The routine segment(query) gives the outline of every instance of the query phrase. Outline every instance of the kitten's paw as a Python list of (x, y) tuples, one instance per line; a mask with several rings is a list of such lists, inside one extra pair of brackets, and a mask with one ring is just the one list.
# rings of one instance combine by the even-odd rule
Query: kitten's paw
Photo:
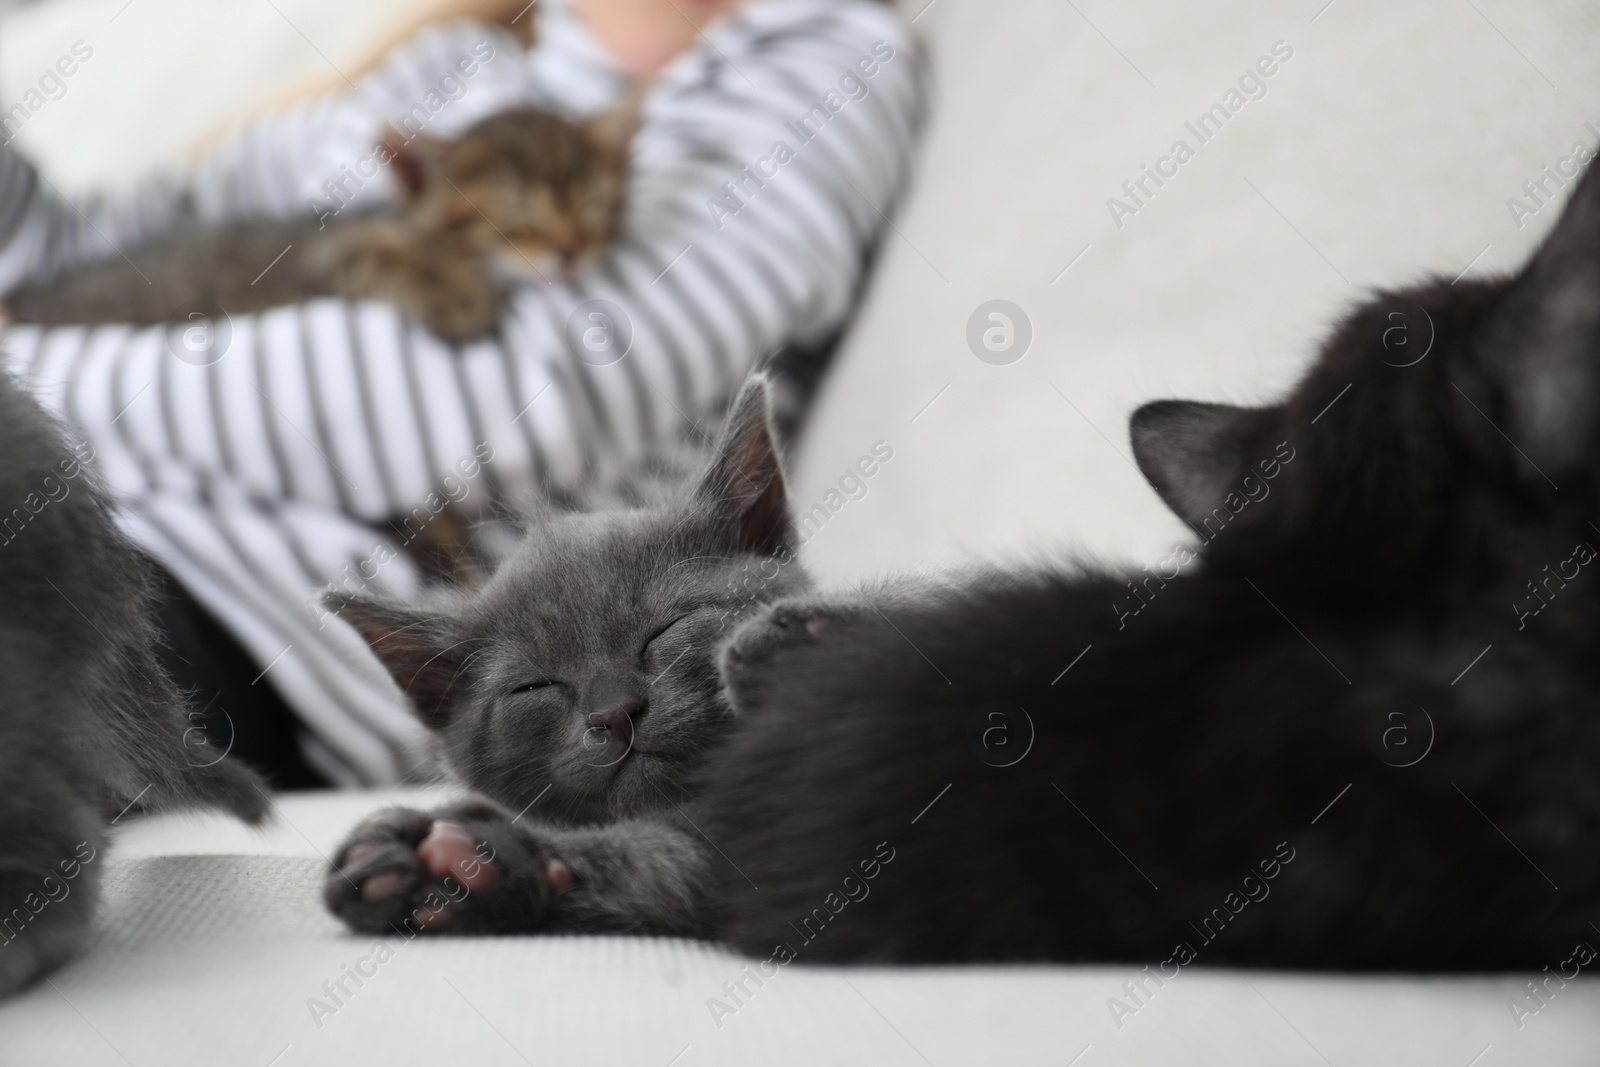
[(484, 338), (497, 329), (504, 296), (476, 250), (422, 236), (407, 228), (387, 221), (362, 225), (352, 225), (330, 239), (314, 253), (313, 263), (325, 274), (334, 290), (348, 297), (389, 301), (447, 342), (464, 343)]
[(721, 661), (724, 678), (731, 686), (760, 671), (782, 652), (812, 647), (872, 611), (869, 606), (811, 600), (788, 600), (764, 607), (738, 626), (722, 651)]
[(270, 817), (271, 810), (266, 782), (252, 770), (231, 759), (224, 759), (219, 762), (193, 769), (190, 773), (195, 790), (203, 802), (226, 810), (251, 825), (261, 825)]
[(329, 909), (354, 930), (377, 933), (455, 932), (460, 933), (522, 932), (538, 929), (550, 897), (572, 886), (572, 873), (563, 861), (543, 855), (499, 813), (475, 807), (435, 815), (402, 808), (381, 812), (362, 823), (339, 849), (336, 866), (325, 879), (324, 898)]
[(429, 300), (426, 305), (405, 308), (421, 320), (428, 329), (443, 340), (460, 345), (482, 339), (493, 333), (498, 324), (500, 316), (499, 294), (490, 290), (471, 294), (464, 299), (446, 302)]

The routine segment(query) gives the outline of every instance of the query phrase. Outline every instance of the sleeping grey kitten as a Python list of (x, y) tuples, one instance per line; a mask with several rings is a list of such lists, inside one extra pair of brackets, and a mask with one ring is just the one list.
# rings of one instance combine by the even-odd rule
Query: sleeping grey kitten
[(787, 548), (792, 533), (763, 380), (756, 377), (737, 398), (711, 462), (685, 492), (661, 507), (537, 518), (524, 546), (481, 591), (426, 608), (333, 593), (327, 602), (362, 633), (401, 685), (455, 777), (492, 802), (452, 807), (443, 812), (389, 811), (367, 820), (346, 843), (324, 889), (329, 908), (356, 929), (378, 932), (410, 923), (460, 932), (563, 928), (707, 932), (707, 856), (684, 805), (693, 795), (706, 753), (722, 741), (733, 719), (717, 672), (716, 650), (734, 623), (762, 603), (805, 589), (807, 580)]
[(155, 659), (156, 632), (147, 614), (148, 578), (144, 559), (116, 531), (92, 477), (92, 449), (64, 447), (58, 427), (5, 374), (0, 373), (0, 655), (0, 935), (0, 997), (13, 992), (71, 957), (88, 933), (109, 823), (136, 804), (145, 810), (218, 806), (256, 823), (267, 813), (266, 796), (254, 774), (208, 751), (183, 699)]

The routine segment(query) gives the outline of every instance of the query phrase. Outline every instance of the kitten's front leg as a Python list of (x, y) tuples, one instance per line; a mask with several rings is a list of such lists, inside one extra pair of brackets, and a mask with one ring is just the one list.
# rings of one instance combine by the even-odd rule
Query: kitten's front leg
[(387, 220), (349, 225), (328, 240), (315, 255), (332, 289), (348, 297), (385, 300), (394, 303), (402, 312), (422, 321), (433, 333), (450, 342), (465, 343), (485, 337), (497, 327), (502, 307), (502, 292), (485, 265), (480, 252), (460, 242), (418, 233)]
[[(820, 640), (840, 632), (857, 633), (863, 625), (876, 626), (888, 619), (867, 599), (845, 599), (816, 596), (797, 596), (761, 606), (742, 620), (722, 647), (719, 658), (719, 667), (727, 696), (737, 709), (758, 708), (774, 685), (781, 687), (789, 681), (776, 665), (790, 662), (797, 656), (805, 659)], [(822, 669), (832, 671), (831, 663)]]
[(431, 814), (401, 808), (379, 813), (360, 825), (338, 852), (337, 866), (325, 880), (324, 899), (331, 910), (354, 929), (367, 932), (513, 933), (543, 931), (606, 931), (707, 936), (710, 931), (712, 879), (705, 850), (697, 835), (669, 822), (635, 819), (599, 827), (576, 829), (521, 825), (488, 804), (468, 804)]

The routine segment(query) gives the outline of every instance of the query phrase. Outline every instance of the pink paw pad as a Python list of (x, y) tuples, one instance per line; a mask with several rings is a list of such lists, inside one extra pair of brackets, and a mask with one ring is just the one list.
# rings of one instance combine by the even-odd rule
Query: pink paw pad
[(391, 872), (384, 872), (375, 875), (365, 881), (361, 887), (361, 894), (364, 900), (375, 901), (383, 899), (392, 895), (401, 887), (403, 880), (401, 875)]
[(574, 883), (574, 876), (570, 867), (565, 861), (555, 858), (550, 858), (545, 865), (545, 875), (547, 883), (552, 890), (557, 893), (563, 893), (571, 889)]
[(417, 854), (426, 866), (431, 876), (438, 879), (452, 877), (471, 891), (490, 888), (498, 878), (497, 870), (480, 856), (478, 843), (463, 825), (445, 820), (437, 820), (432, 825), (427, 836), (417, 848)]
[(365, 843), (353, 846), (345, 853), (340, 863), (340, 867), (347, 868), (357, 866), (382, 850), (382, 846), (376, 843)]

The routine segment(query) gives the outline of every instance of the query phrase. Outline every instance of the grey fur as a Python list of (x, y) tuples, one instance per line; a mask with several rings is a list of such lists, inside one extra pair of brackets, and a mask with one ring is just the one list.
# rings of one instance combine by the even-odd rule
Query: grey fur
[[(471, 805), (437, 813), (387, 812), (367, 821), (338, 852), (342, 860), (358, 844), (384, 847), (329, 873), (325, 895), (331, 909), (357, 929), (382, 931), (406, 920), (426, 896), (446, 889), (425, 875), (414, 852), (435, 817), (459, 821), (495, 850), (497, 885), (452, 905), (454, 931), (566, 928), (692, 933), (708, 930), (709, 868), (703, 843), (682, 807), (693, 797), (706, 754), (723, 739), (733, 719), (718, 678), (716, 649), (738, 620), (762, 603), (805, 590), (808, 581), (786, 546), (792, 535), (763, 379), (755, 377), (736, 400), (712, 460), (687, 489), (667, 504), (625, 511), (535, 516), (526, 544), (479, 593), (424, 607), (331, 593), (327, 602), (362, 633), (398, 680), (454, 776), (499, 806)], [(543, 863), (558, 855), (577, 875), (576, 889), (549, 900)], [(385, 871), (404, 876), (402, 890), (377, 902), (365, 899), (359, 887)], [(633, 701), (644, 707), (631, 716), (631, 741), (592, 722)]]
[(262, 820), (268, 806), (255, 775), (196, 746), (184, 702), (153, 654), (157, 635), (146, 610), (150, 590), (146, 563), (115, 529), (94, 478), (92, 453), (87, 446), (64, 447), (60, 430), (7, 375), (0, 374), (0, 600), (7, 608), (0, 622), (0, 790), (0, 997), (14, 991), (71, 957), (88, 933), (108, 826), (123, 810), (222, 807), (253, 823)]

